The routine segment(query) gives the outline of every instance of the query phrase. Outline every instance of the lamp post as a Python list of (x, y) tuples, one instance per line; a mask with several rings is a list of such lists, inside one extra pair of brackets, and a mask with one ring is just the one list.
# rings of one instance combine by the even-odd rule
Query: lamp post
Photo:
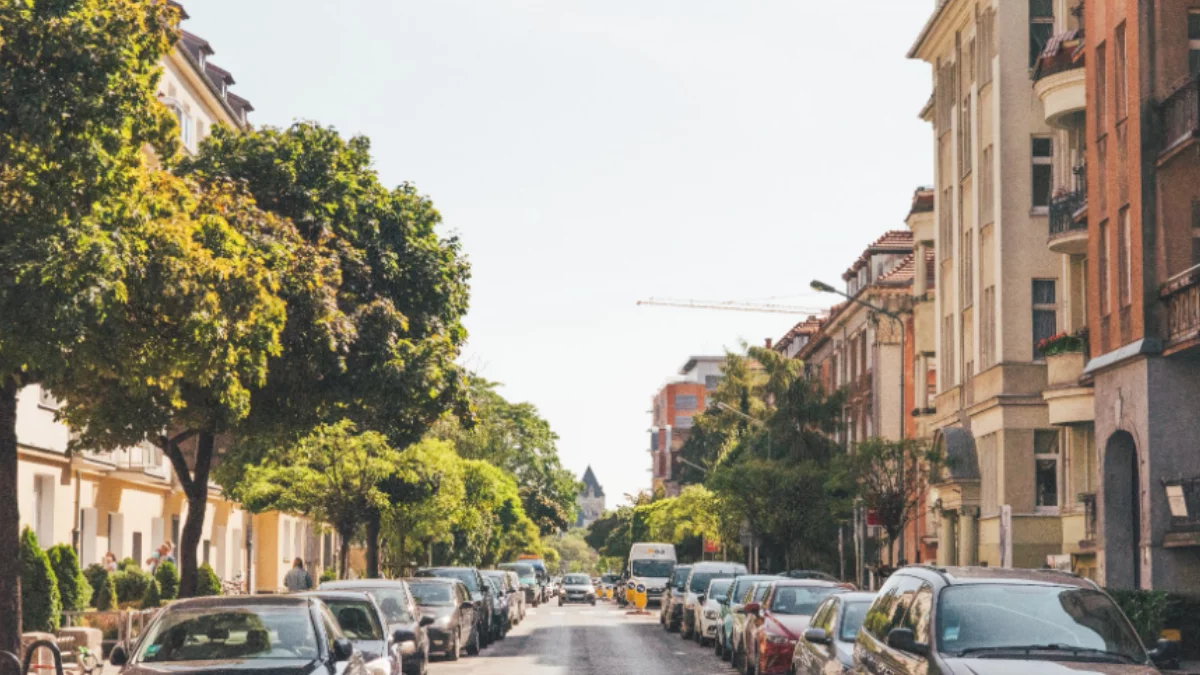
[[(848, 294), (830, 285), (819, 280), (814, 280), (809, 284), (814, 291), (836, 294), (852, 302), (872, 310), (889, 318), (895, 323), (899, 330), (901, 358), (900, 396), (899, 405), (900, 412), (899, 417), (900, 423), (899, 438), (902, 443), (905, 439), (906, 434), (905, 415), (905, 352), (906, 328), (900, 315), (854, 296)], [(900, 489), (904, 489), (905, 458), (902, 448), (900, 460), (899, 475)], [(899, 539), (901, 560), (903, 560), (905, 551), (905, 533), (902, 527)]]

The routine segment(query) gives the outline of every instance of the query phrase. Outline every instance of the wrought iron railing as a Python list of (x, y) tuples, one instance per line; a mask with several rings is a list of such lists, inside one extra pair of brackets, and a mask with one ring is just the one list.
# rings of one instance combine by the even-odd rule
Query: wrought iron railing
[(1163, 135), (1160, 151), (1165, 152), (1194, 137), (1200, 129), (1200, 89), (1198, 85), (1197, 76), (1193, 75), (1179, 85), (1164, 98), (1160, 106)]
[(1176, 344), (1200, 337), (1200, 265), (1188, 269), (1182, 273), (1171, 278), (1163, 287), (1161, 296), (1166, 308), (1167, 331), (1166, 332), (1168, 345)]
[(1087, 205), (1086, 189), (1078, 189), (1073, 191), (1059, 193), (1051, 201), (1049, 209), (1049, 235), (1053, 237), (1071, 231), (1087, 229), (1086, 221), (1077, 222), (1076, 214)]

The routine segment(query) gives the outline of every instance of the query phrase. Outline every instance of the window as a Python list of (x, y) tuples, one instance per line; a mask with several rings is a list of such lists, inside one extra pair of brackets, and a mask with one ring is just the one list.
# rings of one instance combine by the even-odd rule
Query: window
[(715, 390), (722, 376), (716, 375), (705, 375), (705, 385), (706, 389), (711, 390)]
[(992, 8), (979, 15), (976, 30), (979, 42), (976, 51), (976, 65), (977, 71), (976, 78), (981, 89), (992, 81), (992, 66), (995, 55), (994, 30), (995, 12)]
[(651, 451), (657, 451), (659, 448), (658, 436), (659, 436), (657, 430), (651, 433)]
[(1035, 210), (1048, 211), (1052, 191), (1053, 169), (1052, 165), (1053, 153), (1053, 143), (1050, 137), (1033, 137), (1031, 142), (1032, 162), (1032, 206)]
[(172, 537), (170, 541), (177, 546), (180, 539), (180, 515), (173, 515), (171, 519), (171, 527)]
[(1131, 299), (1131, 283), (1132, 279), (1130, 254), (1131, 236), (1129, 219), (1130, 215), (1129, 206), (1121, 209), (1118, 218), (1117, 246), (1118, 250), (1118, 294), (1119, 306), (1123, 308), (1129, 306)]
[(972, 230), (963, 231), (962, 244), (962, 307), (965, 308), (972, 306), (973, 302), (973, 280), (974, 274), (973, 263)]
[(1047, 44), (1053, 35), (1054, 27), (1053, 0), (1029, 0), (1029, 68), (1033, 67)]
[(1034, 435), (1035, 489), (1035, 511), (1057, 510), (1059, 503), (1059, 440), (1060, 432), (1056, 430), (1035, 430)]
[(211, 548), (211, 540), (203, 540), (202, 545), (202, 564), (210, 564)]
[(690, 416), (676, 415), (674, 419), (674, 427), (680, 429), (690, 429), (693, 425), (693, 418)]
[(960, 110), (959, 127), (959, 145), (960, 177), (964, 177), (972, 171), (972, 99), (969, 90), (963, 97)]
[(942, 192), (942, 198), (938, 206), (940, 223), (940, 237), (936, 245), (937, 250), (941, 253), (941, 260), (948, 260), (951, 256), (953, 248), (952, 242), (953, 230), (953, 215), (952, 210), (953, 188), (948, 186)]
[(980, 324), (981, 370), (985, 370), (994, 364), (995, 344), (995, 286), (990, 286), (982, 292)]
[(1111, 291), (1109, 268), (1110, 246), (1107, 221), (1102, 221), (1099, 227), (1099, 257), (1098, 264), (1099, 286), (1099, 300), (1101, 316), (1106, 316), (1110, 313)]
[(1192, 266), (1200, 265), (1200, 200), (1192, 200), (1191, 216), (1192, 250)]
[(698, 406), (698, 399), (696, 395), (680, 395), (675, 395), (675, 408), (678, 410), (696, 410)]
[(942, 345), (940, 370), (942, 374), (942, 391), (948, 390), (954, 386), (954, 315), (948, 315), (943, 318), (941, 341)]
[(1189, 73), (1193, 75), (1200, 73), (1200, 10), (1191, 10), (1188, 16), (1188, 36), (1189, 46), (1188, 59)]
[(143, 559), (142, 554), (142, 532), (132, 532), (132, 558), (140, 568)]
[(1039, 342), (1055, 335), (1057, 330), (1056, 321), (1056, 280), (1035, 279), (1032, 283), (1033, 329), (1033, 360), (1039, 360), (1043, 358), (1038, 348)]
[(55, 478), (50, 475), (36, 475), (34, 479), (34, 516), (33, 529), (40, 545), (47, 548), (54, 544), (54, 529), (53, 525)]
[(1106, 46), (1102, 43), (1097, 46), (1095, 53), (1096, 73), (1095, 100), (1093, 106), (1096, 121), (1097, 137), (1102, 136), (1106, 131), (1107, 76), (1106, 63)]
[(901, 627), (912, 629), (917, 643), (929, 644), (931, 610), (932, 602), (932, 588), (928, 585), (922, 585), (913, 597), (910, 604), (908, 612), (903, 621)]
[(1115, 71), (1114, 75), (1115, 87), (1115, 119), (1119, 122), (1127, 117), (1127, 64), (1126, 41), (1126, 24), (1122, 23), (1116, 29), (1114, 43)]
[(894, 575), (883, 587), (864, 620), (862, 629), (880, 641), (885, 641), (888, 633), (893, 628), (900, 627), (905, 620), (918, 590), (922, 585), (921, 580), (905, 575)]
[(994, 222), (994, 187), (993, 146), (990, 145), (983, 149), (980, 158), (979, 186), (980, 192), (980, 218), (979, 223), (986, 225)]

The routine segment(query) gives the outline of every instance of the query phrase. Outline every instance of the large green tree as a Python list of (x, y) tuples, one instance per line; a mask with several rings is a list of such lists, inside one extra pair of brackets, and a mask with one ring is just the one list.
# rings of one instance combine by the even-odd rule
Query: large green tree
[(449, 443), (427, 438), (403, 450), (397, 464), (396, 481), (402, 489), (392, 486), (392, 504), (384, 521), (388, 526), (381, 537), (387, 548), (389, 572), (399, 573), (409, 569), (419, 555), (428, 560), (436, 546), (453, 541), (453, 531), (466, 495), (462, 461)]
[(434, 556), (442, 563), (489, 567), (524, 552), (535, 551), (540, 547), (538, 529), (525, 513), (515, 479), (501, 469), (483, 460), (461, 460), (465, 497), (456, 512), (451, 530), (452, 540), (437, 549)]
[[(123, 299), (120, 242), (106, 218), (135, 188), (144, 159), (142, 149), (150, 146), (167, 155), (174, 153), (174, 122), (167, 110), (155, 100), (160, 58), (171, 48), (177, 15), (166, 3), (143, 0), (5, 0), (0, 3), (0, 210), (5, 216), (0, 232), (0, 415), (0, 560), (18, 560), (16, 397), (22, 385), (47, 380), (78, 362), (67, 351), (97, 318)], [(21, 603), (18, 566), (0, 565), (0, 650), (20, 651)]]

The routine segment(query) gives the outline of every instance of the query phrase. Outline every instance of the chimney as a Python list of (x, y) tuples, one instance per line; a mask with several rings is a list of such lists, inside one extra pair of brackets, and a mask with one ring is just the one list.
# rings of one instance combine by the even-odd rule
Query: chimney
[(768, 349), (772, 349), (773, 345), (773, 339), (769, 337), (765, 339), (765, 348)]

